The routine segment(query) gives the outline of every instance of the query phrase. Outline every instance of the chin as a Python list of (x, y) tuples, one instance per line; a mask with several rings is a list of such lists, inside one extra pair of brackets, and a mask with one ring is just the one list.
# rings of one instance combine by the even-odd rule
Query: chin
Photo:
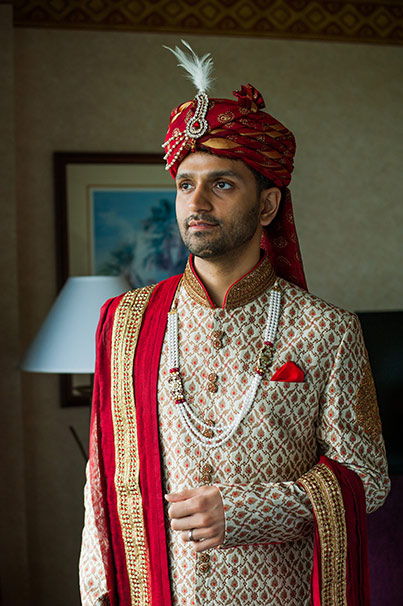
[(202, 242), (201, 238), (184, 238), (184, 243), (189, 252), (195, 256), (200, 258), (205, 259), (211, 258), (218, 255), (221, 255), (223, 251), (217, 249), (217, 247), (212, 246), (212, 243)]
[(185, 245), (190, 253), (196, 257), (202, 258), (203, 259), (207, 259), (213, 257), (217, 255), (216, 251), (210, 248), (204, 247), (203, 248), (199, 246), (185, 242)]
[(209, 259), (218, 256), (214, 251), (204, 250), (202, 251), (193, 251), (195, 252), (189, 251), (196, 257), (203, 259)]

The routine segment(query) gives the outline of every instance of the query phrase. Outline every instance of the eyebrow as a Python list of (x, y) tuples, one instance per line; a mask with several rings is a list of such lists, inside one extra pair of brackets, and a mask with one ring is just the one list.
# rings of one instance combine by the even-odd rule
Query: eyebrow
[[(239, 178), (239, 174), (236, 172), (229, 170), (223, 170), (219, 171), (212, 171), (208, 173), (208, 178), (213, 179), (228, 177)], [(178, 173), (176, 176), (176, 180), (191, 178), (194, 176), (194, 173), (187, 173), (181, 172), (183, 173)]]

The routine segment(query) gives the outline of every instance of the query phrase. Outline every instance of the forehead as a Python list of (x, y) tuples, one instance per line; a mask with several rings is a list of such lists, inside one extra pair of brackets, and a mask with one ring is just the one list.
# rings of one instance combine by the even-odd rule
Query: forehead
[(176, 179), (180, 178), (185, 174), (194, 174), (200, 175), (212, 173), (230, 173), (243, 179), (250, 179), (254, 180), (253, 174), (247, 166), (242, 160), (235, 160), (212, 154), (205, 152), (198, 151), (193, 153), (189, 153), (179, 165)]

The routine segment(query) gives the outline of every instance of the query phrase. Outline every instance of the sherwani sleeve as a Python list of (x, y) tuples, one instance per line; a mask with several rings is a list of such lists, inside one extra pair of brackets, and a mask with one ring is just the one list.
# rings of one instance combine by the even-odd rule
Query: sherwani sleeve
[(339, 347), (329, 381), (321, 397), (320, 415), (318, 421), (317, 436), (320, 449), (320, 453), (342, 464), (356, 473), (362, 480), (365, 493), (367, 513), (374, 511), (383, 504), (390, 489), (390, 483), (380, 417), (376, 397), (375, 387), (358, 317), (353, 315)]
[(87, 465), (87, 479), (84, 491), (85, 519), (82, 537), (82, 543), (79, 564), (79, 575), (81, 600), (82, 606), (97, 606), (103, 604), (107, 605), (107, 584), (105, 568), (101, 548), (101, 541), (96, 524), (91, 492), (91, 483), (89, 471), (89, 465)]
[(100, 417), (99, 412), (102, 395), (102, 384), (103, 380), (100, 361), (108, 342), (108, 335), (107, 320), (110, 301), (107, 301), (101, 310), (96, 336), (97, 356), (93, 394), (90, 435), (90, 448), (89, 459), (86, 470), (86, 482), (84, 493), (85, 516), (79, 565), (79, 581), (82, 606), (105, 606), (109, 604), (108, 592), (108, 572), (110, 568), (110, 556), (111, 550), (107, 518), (105, 494), (105, 488), (103, 484), (103, 470), (102, 463)]
[[(358, 474), (362, 481), (365, 490), (367, 511), (373, 511), (384, 502), (390, 487), (384, 446), (373, 380), (358, 318), (351, 313), (349, 321), (344, 324), (344, 328), (323, 388), (320, 393), (316, 432), (318, 448), (318, 455), (322, 454), (339, 462)], [(309, 499), (305, 491), (298, 483), (297, 479), (289, 482), (267, 482), (236, 485), (218, 485), (223, 501), (225, 517), (225, 539), (222, 547), (261, 543), (275, 543), (297, 540), (312, 533), (313, 515)]]

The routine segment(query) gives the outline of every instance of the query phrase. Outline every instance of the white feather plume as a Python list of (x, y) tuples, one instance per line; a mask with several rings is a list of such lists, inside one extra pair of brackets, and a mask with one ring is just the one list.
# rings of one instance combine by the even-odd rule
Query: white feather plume
[(187, 77), (191, 80), (197, 89), (198, 93), (203, 92), (207, 93), (213, 81), (212, 73), (214, 66), (210, 53), (205, 54), (203, 57), (198, 57), (189, 44), (185, 41), (181, 40), (182, 44), (191, 52), (187, 53), (177, 46), (173, 49), (164, 45), (167, 50), (171, 51), (179, 61), (178, 66), (184, 68), (188, 73)]

